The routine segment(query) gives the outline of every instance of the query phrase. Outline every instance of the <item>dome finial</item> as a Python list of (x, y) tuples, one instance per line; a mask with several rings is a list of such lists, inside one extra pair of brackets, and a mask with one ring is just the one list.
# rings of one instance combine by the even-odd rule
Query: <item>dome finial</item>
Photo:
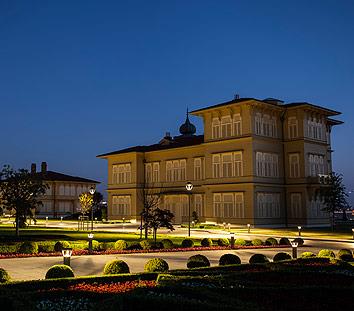
[(189, 111), (187, 106), (186, 118), (185, 123), (181, 125), (179, 130), (182, 135), (187, 136), (191, 136), (195, 134), (196, 132), (196, 127), (190, 122), (189, 117)]

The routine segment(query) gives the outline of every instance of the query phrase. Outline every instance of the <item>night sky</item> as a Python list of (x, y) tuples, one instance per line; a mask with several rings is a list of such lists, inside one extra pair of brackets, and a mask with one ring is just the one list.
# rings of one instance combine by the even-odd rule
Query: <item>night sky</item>
[[(354, 189), (354, 1), (268, 1), (107, 1), (26, 1), (0, 0), (0, 165), (9, 164), (17, 168), (29, 168), (32, 162), (48, 161), (48, 169), (103, 181), (103, 190), (107, 180), (106, 160), (97, 159), (96, 155), (134, 145), (155, 143), (169, 130), (173, 136), (178, 134), (178, 128), (185, 118), (186, 108), (195, 109), (229, 100), (237, 93), (242, 97), (266, 98), (273, 97), (289, 102), (306, 101), (344, 112), (340, 119), (346, 123), (333, 130), (334, 170), (344, 174), (348, 190)], [(192, 116), (192, 121), (202, 133), (202, 123)]]

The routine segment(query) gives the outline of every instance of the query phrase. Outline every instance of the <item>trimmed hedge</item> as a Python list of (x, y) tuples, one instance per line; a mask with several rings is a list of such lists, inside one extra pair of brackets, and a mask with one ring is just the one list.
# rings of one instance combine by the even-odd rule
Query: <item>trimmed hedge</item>
[(164, 249), (170, 249), (174, 247), (174, 245), (172, 241), (173, 240), (167, 239), (163, 239), (161, 242)]
[(189, 268), (208, 267), (210, 266), (210, 263), (207, 257), (203, 255), (199, 254), (195, 255), (190, 257), (189, 258), (187, 262), (187, 268)]
[(246, 240), (241, 238), (237, 238), (235, 241), (235, 245), (240, 246), (246, 246), (247, 244)]
[(324, 257), (335, 258), (335, 253), (331, 250), (327, 249), (323, 249), (319, 251), (318, 256), (319, 257)]
[(311, 252), (307, 251), (309, 252), (304, 252), (301, 254), (301, 258), (312, 258), (317, 257), (315, 256), (317, 255), (312, 252)]
[(221, 266), (230, 265), (241, 264), (241, 260), (237, 255), (233, 254), (225, 254), (221, 256), (219, 260), (219, 265)]
[(51, 241), (44, 241), (42, 242), (38, 242), (38, 252), (49, 253), (56, 251), (54, 250), (55, 242)]
[(59, 265), (55, 265), (51, 267), (50, 267), (45, 276), (45, 279), (52, 279), (61, 278), (74, 277), (74, 273), (71, 267), (61, 264)]
[(275, 246), (278, 245), (278, 241), (274, 238), (270, 237), (271, 238), (267, 238), (265, 242), (265, 245), (271, 246)]
[[(92, 240), (92, 250), (95, 251), (99, 251), (100, 249), (100, 242), (99, 242), (96, 240)], [(87, 243), (87, 247), (88, 249), (88, 245)]]
[(185, 248), (190, 248), (194, 246), (194, 244), (193, 240), (189, 239), (184, 239), (181, 244), (182, 247)]
[(152, 248), (152, 243), (151, 245), (150, 241), (146, 240), (141, 240), (143, 241), (139, 241), (141, 242), (139, 243), (141, 247), (143, 250), (147, 250)]
[(281, 239), (280, 237), (279, 244), (280, 245), (291, 245), (290, 240), (287, 238), (286, 237), (282, 237)]
[(277, 262), (281, 261), (293, 259), (292, 258), (288, 253), (282, 252), (278, 252), (280, 253), (275, 254), (273, 258), (273, 262)]
[(129, 273), (130, 271), (129, 267), (124, 261), (120, 260), (113, 260), (109, 262), (104, 266), (103, 275), (118, 274)]
[(208, 238), (205, 238), (201, 240), (201, 246), (204, 247), (209, 247), (213, 245), (213, 243), (212, 239)]
[(230, 244), (230, 243), (229, 239), (225, 238), (219, 238), (217, 241), (218, 246), (223, 246), (221, 247), (229, 246)]
[(9, 275), (5, 269), (1, 268), (0, 269), (0, 283), (5, 283), (11, 281), (11, 279)]
[(145, 264), (144, 269), (145, 272), (166, 272), (169, 270), (169, 266), (167, 262), (163, 259), (159, 258), (152, 258)]
[(61, 252), (63, 248), (70, 248), (71, 246), (71, 244), (67, 241), (57, 241), (54, 246), (55, 253), (56, 252)]
[(36, 242), (26, 241), (22, 243), (19, 249), (19, 253), (24, 254), (37, 254), (38, 252), (38, 244)]
[(269, 260), (265, 255), (261, 254), (255, 254), (251, 256), (249, 260), (249, 263), (252, 264), (268, 263), (269, 261)]
[(255, 239), (251, 241), (252, 245), (255, 246), (262, 246), (263, 245), (263, 241), (259, 239)]
[(341, 260), (348, 262), (354, 261), (353, 254), (351, 251), (352, 250), (346, 249), (343, 249), (339, 250), (337, 254), (337, 258), (339, 258)]

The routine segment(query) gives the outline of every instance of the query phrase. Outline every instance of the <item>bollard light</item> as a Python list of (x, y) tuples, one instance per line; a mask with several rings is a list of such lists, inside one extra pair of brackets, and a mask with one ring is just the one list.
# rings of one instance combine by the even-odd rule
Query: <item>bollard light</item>
[(62, 248), (62, 252), (63, 260), (64, 265), (70, 266), (70, 259), (72, 255), (72, 248)]
[(252, 224), (247, 224), (248, 232), (249, 233), (250, 233), (251, 225)]
[(63, 219), (62, 215), (60, 218), (60, 222), (62, 223)]
[(230, 232), (230, 245), (231, 249), (233, 249), (235, 245), (235, 236), (233, 232)]
[(92, 252), (93, 248), (93, 241), (92, 243), (94, 236), (94, 235), (92, 232), (88, 234), (88, 240), (89, 244), (88, 248), (90, 253)]
[(232, 224), (228, 223), (228, 230), (231, 230), (231, 225)]
[(301, 231), (302, 227), (300, 226), (298, 226), (298, 235), (301, 236)]
[(45, 222), (47, 227), (48, 220), (48, 216), (47, 216)]
[(297, 254), (298, 242), (294, 240), (294, 241), (291, 242), (292, 250), (292, 256), (295, 260), (297, 258)]
[(95, 217), (95, 221), (97, 224), (97, 217)]
[(190, 222), (192, 223), (192, 224), (193, 229), (195, 225), (195, 221)]
[(223, 222), (223, 227), (225, 231), (226, 229), (226, 222)]

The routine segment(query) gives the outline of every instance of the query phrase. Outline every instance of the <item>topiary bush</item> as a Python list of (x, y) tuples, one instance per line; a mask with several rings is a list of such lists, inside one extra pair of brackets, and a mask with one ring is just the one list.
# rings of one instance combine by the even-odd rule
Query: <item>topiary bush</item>
[(5, 269), (1, 268), (0, 269), (0, 283), (5, 283), (11, 281), (11, 279), (9, 275)]
[(265, 255), (261, 254), (255, 254), (250, 257), (249, 262), (251, 264), (256, 264), (265, 263), (269, 262), (269, 260)]
[(251, 240), (253, 241), (251, 242), (253, 246), (259, 246), (263, 245), (263, 241), (259, 239), (253, 239), (255, 240)]
[(339, 250), (337, 254), (337, 258), (339, 258), (341, 260), (348, 262), (354, 261), (353, 254), (351, 251), (352, 250), (346, 249), (343, 249)]
[(230, 243), (229, 239), (225, 238), (219, 238), (217, 241), (218, 246), (223, 246), (221, 247), (229, 246), (230, 244)]
[(189, 268), (208, 267), (210, 266), (210, 263), (207, 257), (203, 255), (199, 254), (198, 254), (190, 257), (187, 262), (187, 268)]
[(225, 254), (221, 256), (219, 260), (219, 265), (221, 266), (228, 265), (241, 264), (241, 260), (237, 255), (233, 254)]
[(19, 253), (24, 254), (37, 254), (38, 252), (38, 244), (36, 242), (26, 241), (22, 243), (19, 249)]
[(287, 260), (293, 259), (292, 258), (288, 253), (282, 252), (280, 252), (276, 254), (275, 255), (273, 258), (273, 262), (277, 262)]
[(181, 244), (182, 247), (185, 248), (190, 248), (194, 246), (194, 244), (193, 240), (189, 239), (184, 239)]
[(335, 258), (335, 253), (331, 250), (327, 249), (323, 249), (319, 251), (318, 256), (319, 257), (324, 257)]
[(92, 240), (92, 250), (95, 251), (99, 251), (100, 249), (100, 242), (99, 242), (96, 240)]
[(126, 250), (128, 247), (128, 245), (126, 241), (124, 240), (117, 240), (114, 244), (114, 249), (117, 250)]
[(304, 245), (304, 240), (303, 239), (298, 237), (299, 238), (294, 238), (296, 239), (292, 240), (298, 243), (298, 246), (300, 246)]
[(55, 265), (51, 267), (50, 267), (45, 276), (45, 279), (52, 279), (61, 278), (74, 277), (74, 274), (72, 268), (66, 265), (61, 264), (59, 265)]
[(287, 238), (286, 237), (282, 237), (281, 239), (280, 237), (279, 244), (280, 245), (291, 245), (290, 240)]
[(141, 240), (143, 241), (139, 241), (141, 242), (139, 243), (142, 249), (145, 250), (151, 249), (153, 245), (149, 242), (151, 241), (145, 240)]
[(54, 248), (55, 243), (52, 241), (45, 241), (37, 243), (38, 245), (38, 252), (46, 253), (50, 253), (55, 251)]
[(127, 249), (130, 250), (141, 250), (143, 249), (141, 245), (139, 244), (141, 243), (131, 243), (133, 244), (129, 245)]
[(278, 245), (278, 241), (274, 238), (270, 238), (272, 237), (268, 238), (267, 238), (265, 242), (265, 245), (272, 246)]
[(205, 238), (201, 240), (201, 246), (204, 247), (209, 247), (213, 245), (213, 243), (212, 239), (208, 238)]
[(152, 258), (145, 264), (144, 269), (145, 272), (166, 272), (169, 270), (169, 266), (168, 263), (164, 260), (160, 258)]
[(168, 239), (163, 239), (161, 242), (164, 249), (169, 249), (174, 248), (174, 244), (173, 244), (172, 240)]
[(63, 248), (70, 248), (71, 246), (71, 244), (67, 241), (57, 241), (54, 246), (55, 253), (56, 252), (61, 252)]
[(113, 260), (109, 262), (104, 266), (103, 274), (106, 275), (117, 274), (130, 273), (130, 271), (129, 267), (124, 261), (120, 260)]
[(301, 254), (301, 258), (312, 258), (317, 257), (315, 256), (317, 255), (312, 252), (311, 252), (307, 251), (309, 252), (304, 252)]
[(240, 238), (237, 238), (235, 241), (235, 245), (240, 246), (246, 246), (247, 244), (247, 243), (244, 239)]

